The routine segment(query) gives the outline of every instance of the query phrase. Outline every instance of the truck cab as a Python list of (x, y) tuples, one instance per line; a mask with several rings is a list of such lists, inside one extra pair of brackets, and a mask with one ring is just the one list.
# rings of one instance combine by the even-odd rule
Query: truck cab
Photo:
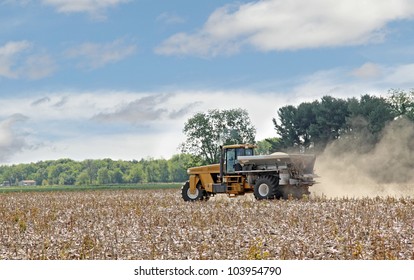
[(241, 165), (238, 160), (239, 155), (240, 156), (253, 156), (254, 154), (254, 148), (256, 148), (256, 146), (248, 144), (246, 145), (232, 145), (224, 146), (220, 149), (222, 149), (222, 157), (221, 155), (222, 161), (223, 173), (222, 175), (235, 173), (235, 171), (240, 171), (241, 169)]

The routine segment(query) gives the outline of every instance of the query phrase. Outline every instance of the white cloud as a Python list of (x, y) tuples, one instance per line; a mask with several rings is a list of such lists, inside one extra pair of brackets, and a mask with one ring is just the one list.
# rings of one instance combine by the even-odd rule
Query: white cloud
[(0, 47), (0, 76), (3, 76), (7, 78), (18, 78), (19, 75), (17, 70), (15, 68), (15, 64), (17, 63), (17, 59), (20, 54), (31, 47), (30, 43), (26, 41), (11, 41)]
[(385, 95), (390, 88), (405, 88), (404, 85), (413, 85), (414, 77), (410, 76), (414, 69), (412, 64), (392, 66), (374, 64), (383, 71), (381, 75), (367, 79), (354, 78), (353, 73), (358, 70), (367, 68), (366, 63), (355, 69), (339, 68), (315, 72), (299, 79), (286, 90), (263, 92), (251, 90), (190, 90), (174, 89), (167, 92), (133, 92), (111, 91), (79, 92), (52, 92), (22, 97), (1, 98), (2, 104), (0, 130), (0, 161), (23, 162), (62, 158), (71, 158), (79, 160), (89, 158), (138, 159), (148, 157), (161, 157), (168, 158), (180, 151), (176, 149), (184, 139), (182, 131), (185, 123), (193, 114), (211, 109), (224, 109), (241, 108), (247, 110), (253, 123), (257, 130), (256, 140), (276, 136), (272, 120), (276, 116), (279, 108), (286, 105), (298, 105), (302, 102), (311, 102), (325, 95), (329, 95), (339, 98), (358, 97), (363, 94)]
[[(272, 118), (277, 116), (277, 109), (288, 104), (298, 104), (303, 101), (313, 100), (322, 96), (323, 94), (308, 96), (306, 91), (280, 92), (263, 92), (232, 90), (218, 90), (214, 91), (194, 90), (177, 90), (168, 93), (122, 92), (99, 92), (81, 93), (67, 92), (4, 100), (2, 103), (5, 109), (0, 114), (24, 113), (28, 118), (23, 127), (29, 133), (25, 138), (26, 145), (19, 149), (14, 150), (14, 154), (9, 156), (9, 162), (15, 163), (64, 158), (72, 158), (78, 160), (89, 158), (138, 159), (149, 157), (160, 157), (169, 158), (174, 154), (179, 153), (178, 147), (184, 140), (183, 130), (185, 121), (197, 112), (203, 112), (210, 109), (222, 109), (242, 108), (247, 110), (253, 123), (257, 130), (256, 139), (261, 140), (265, 138), (275, 136)], [(318, 79), (314, 77), (308, 81), (308, 87)], [(311, 92), (317, 91), (316, 86)]]
[(123, 39), (119, 39), (112, 42), (103, 44), (93, 43), (88, 42), (72, 48), (66, 51), (66, 55), (71, 58), (79, 58), (80, 61), (79, 66), (83, 68), (94, 69), (102, 67), (110, 63), (114, 63), (122, 60), (129, 56), (133, 55), (136, 51), (137, 47), (135, 44), (131, 44), (125, 43)]
[(20, 70), (22, 75), (32, 80), (36, 80), (41, 79), (45, 77), (51, 76), (56, 70), (56, 65), (53, 59), (49, 55), (45, 54), (35, 54), (27, 57), (26, 61)]
[(408, 0), (382, 1), (374, 0), (343, 0), (339, 1), (323, 0), (306, 1), (300, 0), (285, 1), (281, 0), (263, 0), (237, 5), (228, 5), (215, 10), (210, 16), (202, 28), (192, 33), (177, 33), (166, 40), (155, 49), (157, 53), (167, 55), (188, 55), (211, 56), (222, 54), (231, 54), (239, 51), (242, 46), (250, 46), (262, 51), (276, 51), (310, 48), (354, 45), (381, 42), (387, 34), (386, 25), (393, 21), (405, 19), (412, 19), (414, 15), (414, 2)]
[(177, 24), (181, 24), (185, 22), (186, 20), (175, 13), (171, 12), (163, 12), (165, 13), (161, 13), (156, 19), (157, 21), (162, 22), (168, 25)]
[(389, 74), (386, 78), (386, 82), (391, 83), (400, 87), (408, 86), (408, 87), (412, 88), (414, 83), (414, 62), (413, 64), (409, 64), (401, 65), (395, 67), (391, 67), (389, 70)]
[(77, 159), (107, 157), (129, 159), (138, 159), (150, 156), (168, 158), (174, 154), (179, 153), (178, 146), (184, 140), (182, 132), (185, 121), (196, 112), (217, 108), (222, 109), (227, 109), (240, 107), (248, 110), (254, 123), (258, 129), (258, 137), (270, 136), (273, 130), (271, 119), (274, 115), (277, 109), (275, 104), (285, 104), (285, 98), (273, 93), (258, 94), (254, 92), (228, 91), (182, 91), (178, 90), (170, 93), (120, 92), (101, 92), (79, 93), (70, 92), (52, 93), (21, 98), (17, 97), (2, 100), (3, 109), (0, 113), (0, 117), (14, 113), (24, 113), (28, 119), (23, 128), (28, 134), (25, 139), (28, 145), (19, 150), (14, 150), (14, 154), (10, 157), (9, 162), (26, 162), (67, 157)]
[(0, 76), (2, 76), (11, 79), (27, 78), (25, 79), (35, 80), (47, 77), (55, 72), (56, 68), (54, 60), (47, 54), (43, 52), (36, 52), (33, 48), (32, 42), (24, 41), (11, 41), (0, 47)]
[(77, 13), (82, 12), (90, 14), (93, 18), (100, 19), (104, 19), (106, 10), (110, 8), (114, 7), (123, 3), (129, 2), (129, 0), (42, 0), (42, 3), (46, 5), (52, 6), (56, 8), (57, 12), (62, 13)]
[(201, 101), (197, 101), (190, 103), (183, 100), (181, 104), (171, 105), (171, 98), (177, 98), (177, 94), (173, 93), (168, 94), (162, 93), (153, 93), (155, 94), (143, 95), (145, 96), (140, 95), (137, 99), (125, 104), (115, 107), (113, 111), (99, 113), (91, 119), (102, 122), (117, 122), (134, 124), (139, 125), (158, 121), (162, 121), (166, 119), (178, 119), (190, 112), (193, 107), (198, 105)]
[(365, 80), (365, 82), (372, 86), (375, 85), (381, 86), (383, 88), (406, 88), (408, 89), (413, 87), (414, 81), (414, 63), (395, 65), (390, 66), (371, 63), (365, 63), (360, 67), (355, 69), (350, 73), (354, 76)]
[(33, 0), (2, 0), (4, 1), (0, 1), (0, 5), (7, 5), (9, 4), (14, 5), (14, 4), (18, 5), (25, 6), (31, 2)]
[(15, 131), (14, 126), (19, 122), (24, 122), (28, 118), (21, 114), (15, 114), (5, 119), (0, 121), (0, 162), (7, 160), (8, 158), (21, 151), (26, 145), (24, 137), (20, 135)]
[(292, 90), (289, 94), (292, 99), (288, 101), (292, 104), (292, 100), (307, 101), (311, 101), (319, 98), (324, 95), (329, 95), (341, 98), (358, 97), (364, 94), (380, 95), (385, 96), (390, 89), (394, 88), (398, 88), (407, 90), (412, 88), (414, 83), (414, 64), (391, 65), (386, 65), (376, 64), (368, 62), (354, 69), (341, 68), (319, 71), (302, 78)]
[(353, 70), (352, 73), (354, 76), (363, 79), (372, 79), (380, 77), (383, 73), (383, 71), (380, 65), (372, 63), (365, 63), (360, 67), (356, 69)]

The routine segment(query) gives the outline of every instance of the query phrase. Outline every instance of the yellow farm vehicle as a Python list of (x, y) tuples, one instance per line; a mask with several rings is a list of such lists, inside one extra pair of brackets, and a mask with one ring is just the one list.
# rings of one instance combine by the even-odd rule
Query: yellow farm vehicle
[(305, 195), (310, 195), (309, 188), (315, 183), (313, 170), (315, 162), (315, 156), (306, 154), (288, 154), (279, 152), (268, 155), (254, 155), (255, 146), (250, 144), (238, 144), (236, 145), (229, 145), (221, 147), (220, 163), (216, 164), (190, 168), (187, 171), (190, 179), (182, 186), (182, 198), (186, 201), (204, 200), (216, 194), (226, 194), (231, 197), (242, 195), (249, 193), (253, 193), (256, 199), (260, 200), (264, 199), (301, 198)]

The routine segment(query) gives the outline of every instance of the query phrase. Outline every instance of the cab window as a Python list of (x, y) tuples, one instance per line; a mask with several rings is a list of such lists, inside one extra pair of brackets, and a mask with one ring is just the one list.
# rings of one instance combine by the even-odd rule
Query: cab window
[(237, 152), (236, 160), (238, 156), (252, 156), (253, 154), (253, 149), (251, 148), (246, 149), (242, 148), (238, 148), (237, 150), (236, 148), (236, 154)]
[(248, 156), (253, 156), (254, 154), (253, 153), (253, 149), (251, 148), (247, 148), (249, 149), (245, 149), (244, 152), (245, 154), (243, 155)]
[(241, 167), (237, 159), (240, 156), (252, 156), (253, 154), (253, 149), (251, 148), (246, 149), (242, 148), (239, 148), (235, 149), (227, 149), (226, 154), (226, 159), (225, 164), (226, 162), (226, 173), (235, 173), (235, 167), (238, 163), (238, 169), (236, 169), (237, 170), (241, 170)]
[(235, 149), (227, 149), (226, 154), (226, 173), (234, 173), (234, 166), (236, 158), (236, 153)]

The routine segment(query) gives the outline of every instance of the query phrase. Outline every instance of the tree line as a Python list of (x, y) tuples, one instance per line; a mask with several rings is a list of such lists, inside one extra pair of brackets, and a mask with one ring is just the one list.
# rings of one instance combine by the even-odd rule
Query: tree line
[(23, 180), (32, 180), (36, 181), (36, 185), (92, 185), (115, 184), (132, 184), (152, 182), (182, 182), (187, 180), (187, 175), (186, 171), (188, 167), (198, 165), (194, 156), (187, 154), (176, 154), (170, 160), (162, 159), (146, 159), (127, 161), (123, 160), (101, 159), (78, 161), (67, 159), (40, 161), (36, 163), (7, 165), (0, 166), (0, 183), (14, 185), (16, 185)]
[(414, 122), (414, 90), (409, 91), (399, 90), (390, 90), (387, 97), (381, 97), (369, 95), (363, 95), (359, 98), (353, 98), (343, 99), (330, 96), (325, 96), (318, 100), (311, 102), (304, 102), (296, 106), (289, 105), (282, 107), (278, 110), (278, 119), (274, 118), (273, 122), (276, 132), (279, 137), (266, 140), (271, 151), (290, 151), (303, 152), (310, 151), (316, 153), (322, 152), (329, 143), (341, 139), (351, 140), (355, 143), (360, 143), (365, 150), (374, 147), (379, 140), (384, 127), (392, 121), (401, 118)]

